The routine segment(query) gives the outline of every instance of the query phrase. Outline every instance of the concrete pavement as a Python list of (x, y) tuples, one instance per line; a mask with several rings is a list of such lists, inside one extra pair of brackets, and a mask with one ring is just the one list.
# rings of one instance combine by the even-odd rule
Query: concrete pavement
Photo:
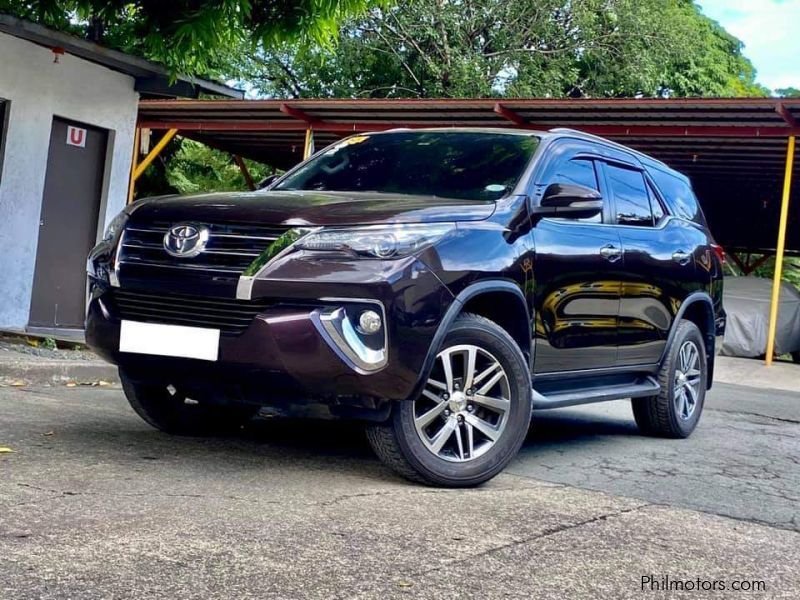
[(745, 595), (768, 598), (796, 598), (800, 589), (800, 535), (797, 531), (797, 480), (800, 461), (800, 395), (720, 385), (714, 389), (698, 432), (687, 441), (653, 440), (636, 435), (627, 404), (619, 403), (540, 415), (522, 452), (507, 472), (477, 490), (454, 491), (420, 487), (395, 478), (372, 456), (357, 425), (271, 420), (255, 422), (237, 437), (208, 439), (168, 437), (147, 427), (131, 412), (118, 388), (0, 388), (0, 444), (16, 452), (0, 455), (0, 598), (464, 598), (662, 598), (676, 595), (641, 589), (641, 576), (727, 584), (726, 591), (678, 593), (677, 597), (739, 597), (729, 589), (734, 581), (762, 581), (767, 591)]
[(761, 390), (719, 383), (708, 394), (706, 409), (696, 431), (686, 441), (642, 437), (632, 419), (629, 401), (618, 401), (590, 406), (538, 413), (527, 443), (508, 472), (538, 479), (644, 499), (651, 502), (669, 504), (800, 531), (800, 394), (776, 390)]

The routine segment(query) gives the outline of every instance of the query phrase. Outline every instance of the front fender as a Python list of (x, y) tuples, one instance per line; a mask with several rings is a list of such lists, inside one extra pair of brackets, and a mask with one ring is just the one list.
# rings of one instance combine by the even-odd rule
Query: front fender
[[(444, 339), (453, 323), (463, 310), (464, 306), (472, 299), (482, 294), (498, 292), (513, 295), (520, 304), (525, 315), (530, 315), (524, 295), (517, 284), (513, 281), (501, 279), (489, 279), (476, 282), (467, 286), (456, 296), (441, 319), (426, 356), (413, 393), (409, 398), (415, 398), (421, 393), (425, 383), (433, 367), (437, 355)], [(521, 349), (530, 356), (530, 347)], [(530, 318), (528, 322), (527, 330), (530, 331)]]

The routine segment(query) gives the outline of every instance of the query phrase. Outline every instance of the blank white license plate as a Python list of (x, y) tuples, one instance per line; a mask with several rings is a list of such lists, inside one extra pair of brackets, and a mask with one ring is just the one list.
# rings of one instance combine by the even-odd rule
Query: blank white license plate
[(218, 357), (220, 330), (214, 329), (138, 322), (122, 320), (121, 325), (119, 350), (123, 352), (198, 359), (210, 361), (216, 361)]

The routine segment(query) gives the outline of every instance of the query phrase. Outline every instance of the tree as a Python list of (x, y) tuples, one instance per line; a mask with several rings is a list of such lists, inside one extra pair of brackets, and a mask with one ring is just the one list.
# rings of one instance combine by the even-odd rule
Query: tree
[(0, 0), (0, 13), (9, 13), (53, 28), (70, 32), (107, 45), (163, 63), (175, 72), (201, 76), (223, 76), (232, 56), (258, 42), (264, 47), (289, 41), (313, 42), (325, 48), (336, 37), (340, 20), (364, 10), (375, 3), (371, 0), (300, 0), (293, 2), (276, 0)]
[(774, 90), (775, 94), (780, 97), (785, 98), (800, 98), (800, 89), (793, 87), (788, 87), (786, 88), (781, 88)]
[[(166, 179), (177, 192), (183, 194), (231, 190), (247, 190), (248, 188), (243, 174), (231, 155), (208, 147), (192, 140), (183, 140), (180, 147), (166, 166)], [(265, 165), (248, 160), (244, 160), (253, 179), (257, 183), (271, 173)]]
[(474, 97), (489, 96), (586, 97), (661, 96), (725, 96), (766, 95), (766, 90), (755, 83), (755, 70), (743, 55), (741, 42), (703, 14), (692, 0), (453, 0), (420, 0), (399, 3), (391, 8), (373, 7), (365, 16), (346, 20), (335, 46), (298, 49), (287, 44), (241, 57), (238, 74), (265, 95), (288, 97)]

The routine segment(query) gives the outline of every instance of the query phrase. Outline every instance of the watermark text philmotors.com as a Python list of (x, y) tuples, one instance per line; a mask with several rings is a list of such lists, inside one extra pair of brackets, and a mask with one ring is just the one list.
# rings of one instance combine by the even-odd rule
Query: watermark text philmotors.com
[(766, 584), (764, 580), (748, 579), (711, 579), (678, 577), (667, 575), (648, 574), (641, 576), (641, 588), (642, 592), (654, 591), (690, 592), (707, 591), (761, 592), (766, 592)]

